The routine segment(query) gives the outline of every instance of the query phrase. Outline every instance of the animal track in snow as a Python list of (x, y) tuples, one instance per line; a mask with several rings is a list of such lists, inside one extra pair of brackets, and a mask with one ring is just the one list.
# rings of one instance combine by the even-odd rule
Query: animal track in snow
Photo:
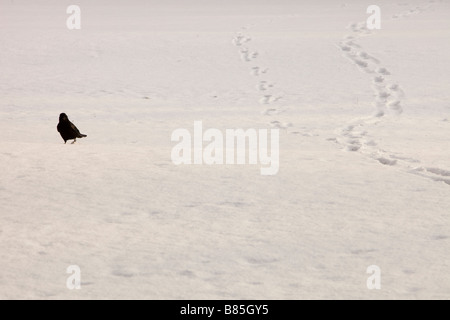
[(381, 157), (377, 159), (380, 163), (384, 165), (393, 166), (397, 164), (397, 160), (393, 160), (386, 158)]
[(256, 67), (252, 67), (251, 71), (251, 75), (258, 76), (263, 75), (261, 74), (265, 74), (269, 71), (268, 70), (267, 68), (262, 69), (264, 68)]
[(375, 71), (378, 73), (384, 75), (389, 75), (391, 74), (386, 68), (380, 67), (382, 68), (379, 68)]
[(400, 13), (394, 14), (392, 17), (392, 19), (408, 18), (411, 16), (416, 15), (422, 12), (431, 8), (431, 3), (434, 3), (434, 1), (429, 1), (430, 4), (425, 5), (421, 6), (416, 6), (415, 8), (404, 11)]
[(282, 97), (281, 96), (277, 96), (275, 97), (271, 95), (267, 94), (269, 95), (264, 95), (263, 97), (259, 99), (259, 102), (262, 104), (270, 104), (278, 101), (282, 99)]
[(394, 111), (395, 113), (399, 114), (403, 112), (403, 108), (401, 107), (400, 102), (399, 100), (393, 100), (395, 101), (388, 102), (387, 106), (388, 106), (390, 110)]
[(443, 182), (448, 185), (450, 185), (450, 171), (442, 169), (436, 168), (430, 168), (418, 167), (409, 172), (434, 180), (433, 181), (439, 182)]
[(257, 89), (260, 91), (265, 91), (273, 87), (274, 87), (274, 85), (269, 83), (266, 81), (260, 81), (257, 86)]
[(247, 49), (249, 48), (243, 48), (240, 50), (241, 58), (244, 61), (249, 62), (257, 58), (258, 57), (258, 53), (256, 52), (251, 52)]
[(426, 170), (427, 171), (431, 173), (445, 177), (450, 177), (450, 171), (437, 168), (425, 168)]
[[(376, 74), (372, 80), (373, 87), (375, 95), (374, 108), (375, 106), (375, 112), (372, 117), (375, 118), (382, 118), (389, 112), (399, 115), (402, 111), (400, 103), (400, 96), (398, 93), (402, 92), (397, 85), (388, 85), (388, 78), (391, 74), (385, 67), (381, 66), (380, 60), (363, 50), (357, 42), (360, 38), (372, 34), (372, 31), (366, 27), (366, 22), (359, 23), (352, 23), (347, 27), (354, 33), (351, 35), (346, 35), (338, 45), (344, 56), (350, 60), (359, 69), (365, 73)], [(357, 151), (362, 148), (359, 146), (367, 145), (359, 140), (346, 141), (348, 145), (346, 149), (352, 151)], [(360, 123), (361, 127), (367, 124), (365, 119), (361, 119)]]
[(273, 115), (277, 115), (282, 113), (286, 111), (285, 110), (274, 108), (269, 108), (265, 110), (261, 113), (264, 115), (272, 116)]
[(250, 41), (251, 41), (251, 39), (250, 37), (246, 37), (244, 36), (240, 33), (238, 33), (238, 35), (234, 38), (232, 39), (232, 43), (236, 46), (241, 46), (246, 43)]
[(284, 123), (275, 120), (270, 122), (271, 127), (283, 129), (286, 129), (293, 126), (293, 124), (289, 122), (282, 122)]
[[(359, 152), (366, 155), (384, 165), (389, 166), (395, 166), (409, 172), (429, 178), (435, 181), (443, 182), (450, 185), (450, 171), (438, 168), (427, 167), (412, 167), (413, 165), (417, 166), (419, 160), (398, 156), (381, 149), (378, 145), (363, 128), (372, 127), (389, 115), (398, 116), (403, 113), (402, 100), (404, 96), (404, 92), (399, 84), (391, 81), (391, 72), (385, 67), (381, 65), (381, 61), (364, 50), (358, 42), (359, 39), (370, 35), (374, 32), (367, 29), (365, 21), (358, 23), (351, 23), (347, 28), (353, 33), (350, 35), (346, 35), (337, 45), (343, 56), (351, 61), (359, 70), (369, 74), (373, 74), (372, 81), (372, 87), (374, 91), (374, 104), (375, 111), (372, 116), (353, 121), (353, 123), (340, 130), (339, 135), (334, 141), (342, 145), (345, 150), (353, 152)], [(429, 8), (431, 5), (425, 5), (420, 7), (416, 7), (393, 16), (394, 19), (410, 16), (421, 12)]]
[(379, 84), (383, 83), (385, 79), (383, 79), (385, 78), (381, 76), (378, 76), (374, 77), (373, 81), (375, 84)]
[(368, 60), (370, 60), (375, 63), (378, 64), (380, 63), (380, 61), (374, 57), (363, 51), (361, 52), (359, 52), (358, 55), (360, 57), (363, 59)]
[[(252, 76), (261, 77), (259, 81), (255, 85), (256, 90), (263, 95), (258, 100), (261, 105), (274, 105), (284, 97), (281, 95), (277, 95), (274, 91), (275, 85), (267, 80), (266, 77), (268, 72), (268, 68), (263, 68), (257, 65), (253, 65), (250, 69), (250, 73)], [(253, 48), (250, 50), (252, 37), (246, 34), (251, 27), (250, 26), (241, 28), (246, 32), (238, 32), (232, 40), (232, 44), (239, 48), (239, 55), (243, 61), (250, 64), (256, 60), (259, 56), (259, 52)], [(286, 111), (286, 109), (276, 105), (275, 106), (271, 106), (262, 111), (261, 114), (267, 116), (273, 116), (278, 115)], [(269, 123), (270, 126), (286, 129), (292, 126), (292, 124), (287, 125), (286, 123), (282, 123), (277, 120), (275, 120)]]
[(362, 68), (366, 68), (368, 67), (368, 63), (364, 61), (357, 59), (354, 60), (357, 65)]

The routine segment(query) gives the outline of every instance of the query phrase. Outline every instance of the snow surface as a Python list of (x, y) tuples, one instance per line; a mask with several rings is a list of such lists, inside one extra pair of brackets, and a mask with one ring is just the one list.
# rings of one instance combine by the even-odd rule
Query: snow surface
[[(418, 0), (395, 1), (377, 0), (382, 19), (381, 31), (364, 28), (370, 1), (208, 1), (0, 0), (0, 227), (0, 299), (449, 299), (450, 287), (450, 2)], [(280, 128), (280, 172), (274, 176), (260, 176), (258, 165), (175, 166), (171, 160), (171, 133), (178, 128), (192, 129), (195, 120), (201, 120), (206, 128)], [(64, 111), (86, 137), (66, 146), (56, 131), (58, 116)], [(75, 2), (81, 7), (81, 30), (66, 29), (67, 7)], [(77, 264), (81, 270), (81, 290), (68, 290), (66, 267)], [(366, 268), (372, 264), (381, 268), (381, 290), (368, 290)]]

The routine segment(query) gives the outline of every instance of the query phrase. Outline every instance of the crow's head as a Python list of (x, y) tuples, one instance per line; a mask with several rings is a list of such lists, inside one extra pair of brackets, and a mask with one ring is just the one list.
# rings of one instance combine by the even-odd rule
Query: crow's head
[(68, 121), (68, 118), (66, 114), (65, 113), (61, 113), (59, 117), (59, 121), (61, 122), (62, 121)]

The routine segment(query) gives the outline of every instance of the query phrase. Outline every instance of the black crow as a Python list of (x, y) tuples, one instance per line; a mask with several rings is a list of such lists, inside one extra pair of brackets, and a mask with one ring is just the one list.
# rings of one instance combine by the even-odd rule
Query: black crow
[(65, 113), (61, 113), (59, 117), (59, 122), (57, 126), (57, 129), (65, 143), (69, 140), (74, 140), (71, 144), (75, 143), (77, 138), (81, 138), (86, 137), (88, 136), (80, 133), (80, 132), (75, 125), (71, 122), (69, 120), (66, 114)]

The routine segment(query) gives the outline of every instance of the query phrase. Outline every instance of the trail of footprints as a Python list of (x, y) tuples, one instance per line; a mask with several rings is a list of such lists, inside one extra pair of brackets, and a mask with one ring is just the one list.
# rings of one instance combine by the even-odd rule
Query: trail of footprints
[[(363, 153), (383, 165), (399, 167), (408, 172), (450, 185), (450, 171), (438, 168), (422, 166), (419, 160), (400, 156), (382, 149), (378, 146), (376, 141), (370, 138), (369, 129), (387, 117), (398, 117), (403, 113), (402, 98), (404, 98), (404, 92), (399, 84), (392, 80), (391, 73), (387, 68), (383, 66), (380, 60), (368, 53), (358, 44), (358, 40), (366, 36), (370, 36), (374, 32), (366, 27), (366, 22), (352, 23), (347, 27), (352, 33), (347, 35), (338, 43), (338, 47), (347, 59), (363, 72), (371, 77), (372, 88), (374, 92), (373, 114), (367, 117), (355, 120), (340, 131), (337, 139), (331, 139), (342, 145), (347, 151)], [(259, 56), (258, 51), (249, 49), (252, 38), (241, 31), (237, 33), (232, 40), (232, 44), (237, 47), (242, 61), (249, 65), (250, 75), (254, 76), (257, 80), (255, 87), (261, 94), (258, 102), (266, 108), (262, 111), (262, 115), (273, 116), (281, 114), (285, 111), (278, 102), (283, 99), (282, 95), (275, 95), (275, 84), (270, 82), (266, 78), (269, 72), (268, 68), (261, 67), (256, 63)], [(420, 13), (430, 8), (432, 4), (441, 0), (430, 0), (427, 5), (421, 6), (393, 15), (391, 19), (407, 18)], [(292, 127), (292, 123), (272, 120), (270, 126), (285, 129)], [(241, 28), (246, 32), (251, 26)]]
[[(406, 11), (399, 13), (393, 15), (392, 18), (393, 19), (410, 18), (409, 17), (419, 14), (428, 9), (431, 8), (432, 4), (438, 2), (442, 2), (442, 0), (430, 0), (428, 3), (428, 4), (421, 6), (416, 6), (415, 8), (406, 10)], [(403, 5), (407, 5), (409, 4), (405, 4)]]
[[(397, 166), (411, 173), (426, 177), (436, 181), (443, 182), (450, 185), (450, 171), (437, 168), (421, 166), (418, 160), (404, 157), (400, 157), (380, 148), (374, 140), (369, 137), (368, 128), (372, 127), (387, 117), (400, 116), (403, 112), (402, 99), (404, 96), (404, 92), (399, 84), (392, 80), (391, 72), (381, 64), (380, 60), (364, 51), (362, 47), (358, 44), (358, 40), (373, 33), (373, 31), (368, 29), (365, 22), (360, 23), (352, 23), (347, 27), (352, 33), (347, 35), (337, 44), (343, 55), (360, 70), (370, 76), (375, 99), (373, 103), (374, 109), (373, 114), (367, 117), (356, 120), (349, 124), (339, 132), (336, 142), (340, 144), (348, 151), (355, 152), (359, 152), (368, 156), (387, 166)], [(431, 7), (431, 3), (436, 2), (432, 0), (427, 5), (409, 10), (393, 16), (391, 19), (406, 18), (424, 11)]]
[[(257, 63), (259, 52), (255, 50), (250, 50), (249, 45), (253, 39), (242, 32), (238, 32), (232, 40), (232, 44), (238, 48), (238, 52), (243, 62), (249, 65), (249, 69), (250, 75), (255, 77), (256, 79), (255, 89), (260, 93), (259, 103), (265, 108), (261, 113), (268, 116), (276, 116), (286, 111), (281, 107), (279, 101), (283, 100), (283, 96), (275, 94), (276, 89), (275, 84), (267, 80), (268, 68), (261, 67)], [(288, 122), (281, 122), (277, 120), (273, 120), (268, 124), (275, 128), (286, 129), (293, 126)], [(244, 31), (249, 29), (251, 27), (242, 27)]]
[[(362, 48), (357, 42), (362, 37), (372, 34), (371, 30), (367, 29), (365, 22), (360, 23), (353, 23), (348, 27), (353, 34), (347, 35), (337, 44), (344, 56), (348, 59), (358, 68), (372, 77), (372, 86), (374, 93), (375, 99), (373, 103), (374, 107), (373, 115), (366, 118), (356, 120), (341, 131), (340, 136), (339, 143), (343, 144), (348, 151), (360, 151), (364, 153), (373, 153), (373, 148), (377, 146), (376, 142), (368, 138), (368, 133), (366, 127), (372, 124), (376, 124), (383, 117), (389, 114), (400, 115), (403, 111), (401, 100), (404, 94), (399, 84), (393, 82), (390, 78), (391, 74), (388, 69), (382, 66), (380, 60), (366, 52)], [(394, 164), (383, 158), (380, 162), (384, 164)]]

